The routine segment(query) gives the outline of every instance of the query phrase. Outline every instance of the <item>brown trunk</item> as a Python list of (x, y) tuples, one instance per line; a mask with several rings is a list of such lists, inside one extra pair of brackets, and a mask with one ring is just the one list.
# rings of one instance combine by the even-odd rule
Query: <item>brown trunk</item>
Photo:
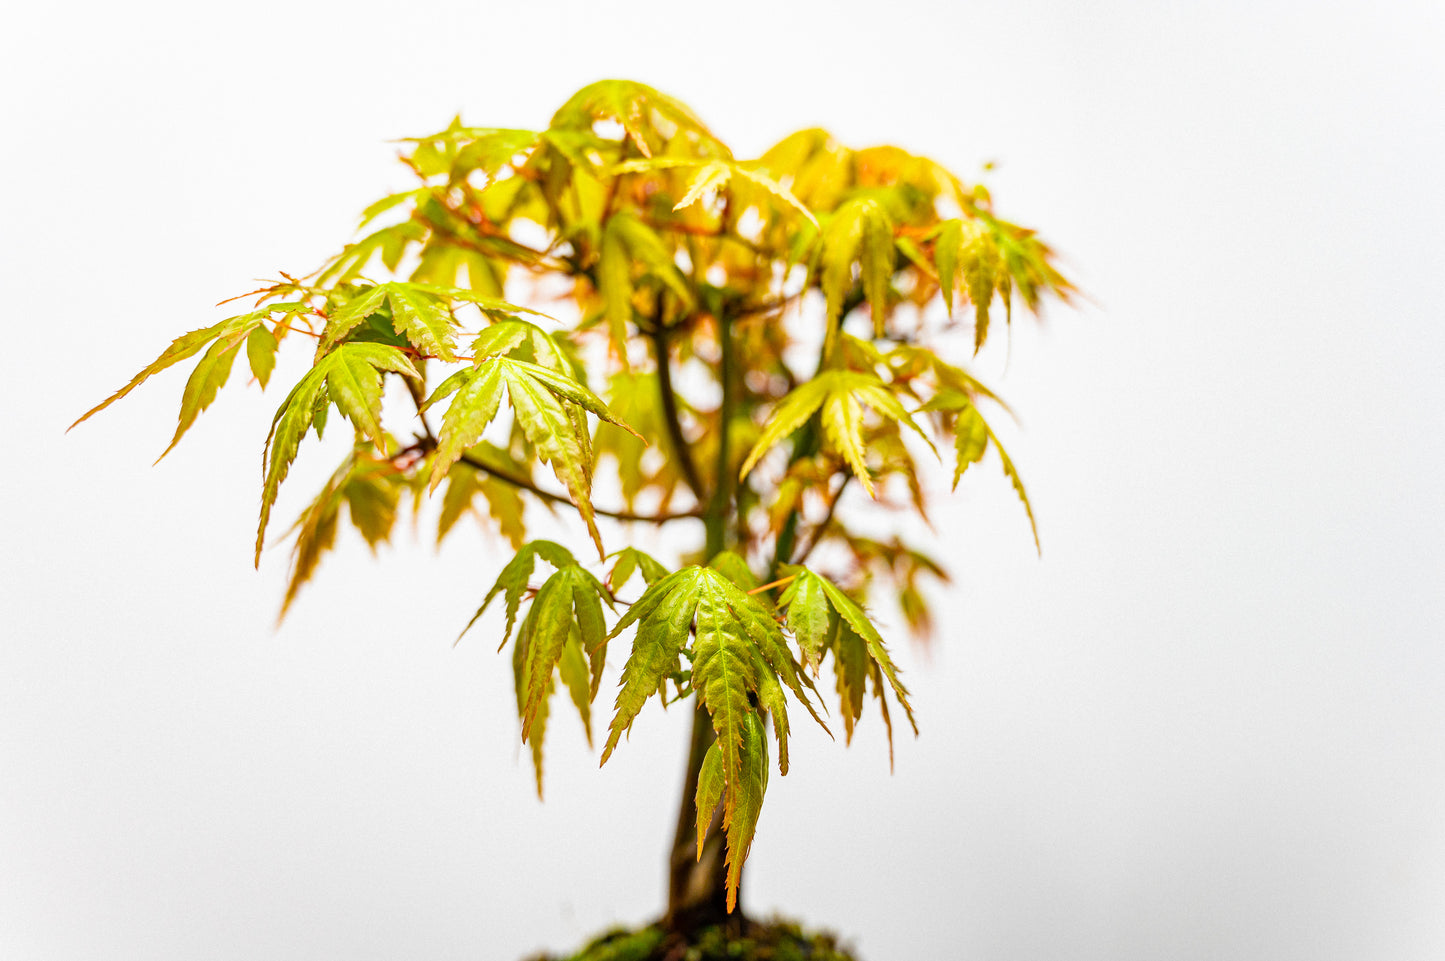
[(740, 906), (729, 915), (726, 900), (725, 836), (721, 824), (721, 805), (714, 814), (699, 859), (697, 850), (695, 797), (703, 759), (715, 739), (710, 717), (704, 708), (698, 707), (694, 711), (692, 735), (675, 836), (669, 860), (668, 908), (663, 922), (670, 930), (681, 932), (690, 932), (711, 925), (724, 924), (735, 933), (741, 933), (744, 921)]

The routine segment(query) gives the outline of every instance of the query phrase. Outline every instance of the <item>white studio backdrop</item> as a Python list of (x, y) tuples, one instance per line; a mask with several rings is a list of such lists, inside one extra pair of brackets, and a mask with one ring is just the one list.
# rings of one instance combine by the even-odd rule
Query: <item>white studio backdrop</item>
[[(978, 365), (1022, 415), (1009, 439), (1039, 514), (1044, 558), (1035, 558), (1021, 511), (993, 464), (972, 474), (934, 524), (955, 573), (932, 651), (901, 650), (924, 734), (900, 741), (893, 777), (875, 717), (847, 749), (802, 731), (788, 778), (773, 782), (749, 865), (745, 907), (839, 930), (865, 958), (1433, 960), (1445, 954), (1445, 656), (1442, 652), (1445, 297), (1444, 15), (1437, 4), (733, 4), (253, 4), (226, 8), (146, 2), (33, 6), (10, 12), (0, 46), (0, 267), (11, 347), (0, 389), (10, 457), (0, 508), (0, 958), (508, 959), (574, 947), (608, 923), (642, 921), (658, 911), (685, 736), (684, 718), (649, 709), (604, 771), (569, 720), (550, 734), (546, 803), (539, 804), (517, 738), (508, 663), (480, 636), (450, 645), (499, 568), (498, 545), (459, 535), (438, 554), (423, 533), (374, 559), (351, 537), (275, 631), (286, 559), (279, 549), (250, 569), (260, 447), (277, 397), (227, 393), (159, 467), (185, 375), (164, 376), (67, 436), (65, 426), (252, 279), (312, 267), (344, 242), (361, 206), (406, 182), (388, 140), (441, 127), (458, 111), (470, 123), (535, 127), (583, 83), (632, 76), (682, 98), (745, 157), (797, 127), (823, 125), (850, 144), (900, 143), (970, 175), (983, 165), (1004, 216), (1042, 227), (1092, 301), (1015, 327)], [(277, 516), (296, 510), (331, 458), (304, 449)]]

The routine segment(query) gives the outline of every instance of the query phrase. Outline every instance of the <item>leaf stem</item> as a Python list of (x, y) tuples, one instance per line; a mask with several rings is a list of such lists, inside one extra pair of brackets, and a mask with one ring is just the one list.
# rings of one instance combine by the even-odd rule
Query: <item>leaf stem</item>
[(770, 582), (748, 591), (747, 594), (751, 595), (755, 595), (769, 589), (787, 584), (795, 579), (797, 575), (793, 574)]

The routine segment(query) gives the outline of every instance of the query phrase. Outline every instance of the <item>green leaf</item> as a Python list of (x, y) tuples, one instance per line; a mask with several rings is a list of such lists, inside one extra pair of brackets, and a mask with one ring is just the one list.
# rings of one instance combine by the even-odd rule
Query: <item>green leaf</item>
[(526, 505), (517, 486), (490, 476), (484, 476), (478, 480), (477, 485), (486, 501), (489, 515), (495, 521), (502, 536), (516, 549), (524, 542), (526, 534), (524, 519)]
[(916, 735), (918, 729), (908, 699), (907, 691), (898, 679), (896, 669), (892, 663), (881, 636), (861, 608), (829, 580), (813, 573), (817, 579), (831, 605), (845, 624), (865, 642), (868, 656), (878, 665), (899, 702), (903, 706)]
[(742, 163), (719, 159), (699, 159), (676, 157), (655, 157), (647, 159), (625, 161), (613, 167), (611, 172), (615, 174), (684, 167), (698, 168), (682, 200), (673, 207), (674, 211), (683, 209), (694, 203), (708, 190), (722, 188), (735, 177), (743, 178), (799, 213), (816, 229), (819, 224), (814, 214), (793, 193), (770, 176), (757, 162)]
[(508, 367), (528, 376), (558, 396), (582, 408), (603, 420), (630, 432), (636, 436), (641, 436), (627, 424), (612, 414), (603, 401), (582, 384), (571, 377), (522, 360), (507, 360)]
[(358, 459), (342, 485), (341, 493), (347, 505), (350, 520), (374, 553), (378, 544), (388, 540), (394, 527), (401, 491), (399, 476), (390, 462), (365, 457)]
[(487, 131), (459, 149), (450, 173), (450, 178), (453, 183), (459, 182), (474, 170), (479, 170), (490, 178), (520, 154), (528, 153), (536, 144), (539, 136), (535, 131), (516, 129), (496, 129)]
[(440, 384), (423, 407), (424, 411), (449, 394), (455, 394), (443, 417), (428, 486), (432, 491), (466, 450), (476, 445), (499, 409), (503, 398), (503, 370), (499, 363), (491, 362), (457, 372)]
[(953, 427), (957, 457), (953, 483), (955, 487), (970, 465), (981, 460), (990, 442), (999, 453), (1003, 469), (1026, 511), (1037, 551), (1041, 554), (1041, 547), (1035, 518), (1021, 477), (1011, 459), (971, 398), (961, 391), (950, 388), (938, 392), (919, 411), (954, 411)]
[(387, 299), (392, 309), (393, 325), (406, 336), (410, 343), (425, 355), (434, 355), (445, 361), (453, 361), (455, 357), (451, 341), (456, 322), (450, 311), (438, 298), (431, 296), (409, 284), (391, 282), (387, 287)]
[(364, 320), (379, 310), (386, 301), (386, 291), (385, 284), (366, 288), (340, 306), (332, 310), (318, 343), (317, 356), (323, 356)]
[(988, 231), (977, 224), (974, 231), (965, 231), (963, 245), (960, 255), (963, 264), (964, 278), (969, 297), (975, 308), (975, 351), (981, 348), (986, 340), (989, 326), (989, 311), (996, 287), (1001, 266), (999, 252)]
[(992, 430), (985, 425), (988, 436), (999, 455), (1003, 469), (1025, 509), (1030, 525), (1037, 552), (1041, 557), (1041, 543), (1039, 538), (1036, 520), (1021, 477), (1011, 459)]
[(644, 156), (651, 157), (665, 145), (657, 121), (674, 136), (686, 133), (714, 151), (725, 154), (726, 150), (688, 107), (676, 99), (638, 82), (626, 80), (603, 80), (589, 85), (576, 93), (556, 113), (550, 122), (553, 130), (582, 130), (590, 132), (598, 119), (614, 120), (623, 125), (629, 139)]
[(651, 556), (633, 547), (629, 546), (611, 554), (608, 558), (616, 558), (607, 579), (607, 585), (614, 592), (628, 582), (634, 572), (640, 571), (646, 585), (650, 586), (669, 574), (667, 568)]
[(975, 406), (969, 404), (956, 415), (953, 426), (957, 456), (953, 485), (954, 489), (969, 466), (980, 461), (986, 450), (990, 434), (988, 426)]
[(279, 343), (274, 334), (263, 325), (259, 325), (247, 336), (246, 343), (248, 362), (253, 374), (263, 389), (268, 385), (270, 376), (274, 369)]
[(996, 234), (989, 224), (977, 218), (946, 220), (936, 232), (934, 240), (934, 260), (939, 276), (940, 287), (951, 317), (955, 296), (960, 280), (975, 311), (975, 351), (981, 348), (987, 337), (990, 318), (990, 306), (996, 290), (1006, 296), (1005, 285), (1008, 280), (1004, 257), (996, 241)]
[(315, 423), (319, 433), (324, 420), (324, 412), (332, 402), (367, 436), (383, 451), (387, 445), (379, 424), (381, 392), (381, 371), (390, 371), (414, 377), (420, 376), (405, 355), (395, 348), (377, 344), (358, 343), (341, 345), (318, 361), (289, 394), (275, 415), (263, 452), (264, 484), (256, 547), (256, 562), (258, 566), (266, 528), (279, 486), (284, 480), (306, 433)]
[(829, 395), (822, 407), (821, 422), (828, 445), (841, 454), (870, 497), (877, 496), (864, 457), (864, 445), (862, 435), (862, 408), (855, 396), (850, 393), (837, 392)]
[(475, 445), (499, 409), (504, 388), (520, 430), (566, 488), (598, 547), (599, 557), (604, 555), (590, 500), (592, 454), (590, 436), (581, 417), (581, 409), (625, 428), (599, 398), (575, 380), (544, 367), (508, 357), (492, 356), (473, 367), (457, 372), (441, 384), (423, 406), (424, 411), (447, 396), (455, 394), (444, 416), (430, 478), (433, 491), (464, 451)]
[(192, 356), (214, 340), (229, 321), (223, 321), (209, 327), (190, 332), (179, 337), (154, 361), (139, 372), (123, 387), (74, 421), (67, 430), (72, 429), (92, 416), (128, 394), (151, 376)]
[(538, 540), (523, 545), (503, 568), (481, 605), (461, 633), (459, 640), (484, 613), (497, 594), (503, 594), (506, 612), (506, 624), (499, 650), (510, 638), (522, 597), (526, 590), (537, 560), (541, 559), (557, 570), (576, 565), (576, 561), (570, 551), (552, 541)]
[(804, 663), (816, 674), (822, 653), (827, 643), (829, 628), (829, 607), (826, 595), (817, 577), (798, 575), (790, 582), (778, 601), (779, 606), (787, 609), (787, 626), (797, 640)]
[(845, 743), (851, 743), (851, 738), (857, 722), (861, 717), (869, 666), (866, 642), (844, 618), (838, 617), (834, 623), (834, 633), (831, 644), (834, 657), (837, 692), (839, 696), (845, 731)]
[(583, 723), (588, 747), (592, 748), (593, 740), (591, 721), (591, 700), (596, 692), (590, 679), (591, 671), (586, 654), (575, 624), (571, 630), (558, 665), (559, 675)]
[(513, 317), (504, 317), (481, 331), (471, 347), (476, 365), (495, 356), (516, 355), (515, 359), (529, 361), (556, 373), (569, 377), (573, 376), (574, 368), (554, 339), (535, 324)]
[(726, 185), (732, 174), (731, 166), (725, 162), (714, 160), (705, 163), (697, 169), (682, 199), (674, 205), (673, 210), (677, 211), (692, 205), (710, 190), (719, 189)]
[[(758, 688), (758, 655), (730, 609), (724, 585), (739, 593), (727, 580), (713, 571), (711, 577), (699, 577), (696, 611), (696, 637), (693, 647), (693, 682), (700, 702), (709, 712), (723, 758), (724, 775), (730, 787), (738, 783), (742, 776), (743, 729), (753, 709), (748, 696)], [(735, 791), (729, 790), (724, 799), (724, 818), (730, 820), (736, 798)]]
[(697, 858), (701, 859), (706, 838), (713, 816), (726, 788), (726, 779), (723, 768), (723, 758), (715, 740), (707, 749), (699, 775), (695, 799)]
[(858, 197), (844, 203), (830, 217), (822, 232), (822, 287), (825, 295), (828, 330), (830, 339), (841, 318), (841, 307), (853, 283), (853, 267), (858, 264), (865, 297), (872, 311), (876, 336), (882, 336), (890, 278), (893, 266), (893, 225), (884, 207), (872, 198)]
[(727, 785), (731, 796), (730, 815), (725, 804), (725, 829), (727, 833), (726, 883), (728, 912), (732, 911), (736, 905), (742, 867), (749, 853), (759, 818), (768, 779), (768, 766), (767, 744), (761, 719), (755, 714), (749, 714), (743, 730), (739, 775), (736, 781)]
[(599, 290), (603, 299), (612, 353), (621, 363), (626, 364), (628, 335), (627, 326), (633, 319), (633, 304), (632, 261), (621, 232), (616, 225), (622, 222), (615, 217), (608, 221), (602, 235), (597, 273)]
[(634, 263), (643, 266), (645, 275), (653, 277), (671, 290), (686, 308), (693, 305), (692, 290), (676, 264), (672, 250), (652, 228), (635, 216), (621, 210), (609, 218), (604, 228), (604, 247), (610, 236), (622, 248)]
[(780, 184), (759, 167), (746, 164), (732, 164), (732, 174), (745, 178), (758, 186), (801, 214), (816, 230), (820, 226), (816, 216), (789, 190)]
[(333, 547), (338, 523), (341, 485), (355, 463), (354, 451), (342, 463), (293, 525), (296, 534), (287, 586), (278, 618), (283, 618), (304, 584), (311, 579), (322, 555)]
[(808, 660), (810, 651), (830, 650), (833, 654), (837, 691), (841, 702), (846, 738), (850, 741), (856, 721), (860, 718), (867, 677), (878, 678), (875, 690), (888, 727), (890, 746), (890, 764), (892, 759), (891, 725), (881, 685), (884, 679), (905, 711), (916, 735), (917, 731), (906, 689), (901, 683), (882, 638), (861, 607), (826, 578), (802, 566), (796, 569), (793, 580), (778, 602), (787, 608), (788, 622)]
[(383, 301), (390, 306), (392, 325), (422, 354), (436, 356), (446, 361), (454, 361), (455, 355), (451, 341), (456, 321), (442, 299), (424, 285), (399, 282), (390, 282), (367, 288), (333, 312), (318, 343), (318, 354), (325, 354), (361, 322), (382, 308)]
[(609, 642), (636, 622), (638, 628), (631, 652), (623, 668), (621, 686), (615, 702), (615, 713), (601, 759), (604, 764), (649, 697), (656, 692), (663, 681), (677, 672), (679, 659), (689, 639), (689, 629), (695, 613), (700, 588), (698, 574), (703, 569), (692, 567), (673, 573), (652, 584), (618, 621), (608, 636)]
[(787, 721), (779, 684), (786, 685), (826, 730), (810, 702), (777, 623), (757, 599), (743, 592), (725, 575), (711, 568), (690, 567), (658, 580), (639, 598), (613, 629), (608, 638), (614, 638), (634, 623), (639, 625), (631, 654), (625, 666), (608, 743), (603, 752), (604, 763), (645, 703), (665, 679), (674, 676), (693, 629), (691, 682), (701, 704), (708, 710), (723, 753), (724, 775), (730, 780), (737, 774), (744, 716), (754, 710), (749, 699), (756, 696), (778, 719), (774, 729), (778, 738), (780, 767), (786, 767)]
[(745, 477), (765, 453), (799, 428), (821, 407), (820, 418), (827, 445), (843, 457), (871, 497), (875, 491), (865, 460), (866, 444), (863, 435), (862, 403), (866, 404), (884, 418), (904, 424), (917, 433), (933, 449), (931, 441), (886, 384), (874, 374), (850, 370), (833, 369), (821, 373), (786, 396), (778, 405), (743, 464), (739, 477)]
[[(449, 471), (437, 528), (437, 544), (441, 543), (464, 513), (471, 512), (480, 519), (481, 515), (473, 505), (478, 494), (485, 501), (487, 514), (515, 551), (525, 542), (525, 504), (519, 488), (469, 464), (461, 461)], [(467, 456), (486, 463), (500, 461), (511, 476), (520, 476), (526, 473), (524, 468), (511, 462), (504, 452), (490, 444), (483, 442), (467, 452)]]
[(388, 195), (374, 202), (364, 209), (356, 229), (362, 230), (378, 217), (390, 210), (407, 202), (415, 203), (421, 199), (429, 196), (430, 192), (427, 188), (417, 188)]
[(580, 572), (580, 567), (568, 566), (557, 571), (539, 588), (523, 627), (523, 631), (518, 643), (526, 646), (524, 679), (527, 695), (522, 715), (522, 738), (524, 742), (528, 739), (531, 724), (543, 696), (550, 688), (551, 677), (561, 657), (570, 632), (574, 625), (572, 614), (574, 572)]
[(389, 538), (395, 520), (401, 489), (397, 475), (389, 462), (376, 459), (358, 448), (350, 453), (293, 525), (296, 534), (286, 592), (279, 616), (283, 618), (304, 584), (310, 580), (323, 554), (333, 548), (341, 504), (346, 504), (351, 522), (374, 551), (377, 544)]
[(361, 276), (379, 252), (385, 262), (397, 264), (408, 246), (421, 243), (428, 234), (428, 228), (413, 219), (401, 223), (380, 228), (357, 241), (346, 245), (322, 271), (315, 282), (319, 286), (335, 286), (345, 284)]
[[(722, 574), (736, 587), (745, 592), (750, 592), (761, 584), (742, 557), (734, 551), (725, 550), (712, 557), (708, 563), (709, 567)], [(750, 595), (761, 603), (766, 603), (766, 596), (760, 598), (756, 595)]]
[(764, 454), (804, 425), (829, 395), (834, 383), (826, 373), (799, 386), (780, 401), (740, 469), (739, 480), (746, 478)]
[[(539, 800), (543, 798), (544, 763), (544, 742), (550, 711), (550, 701), (553, 688), (552, 678), (548, 678), (539, 697), (531, 721), (528, 741), (534, 768), (537, 792)], [(526, 667), (528, 650), (521, 638), (529, 632), (525, 621), (519, 635), (519, 642), (514, 646), (513, 659), (514, 684), (519, 717), (525, 714), (527, 702), (531, 695), (527, 685)]]
[(935, 238), (934, 255), (941, 290), (949, 316), (953, 314), (955, 293), (957, 285), (957, 271), (962, 240), (963, 221), (956, 219), (946, 221), (940, 228)]
[[(125, 396), (152, 376), (192, 356), (214, 342), (225, 339), (227, 349), (231, 349), (257, 331), (275, 313), (290, 314), (311, 312), (308, 304), (297, 302), (272, 304), (257, 310), (228, 318), (214, 325), (185, 334), (178, 338), (154, 361), (137, 374), (122, 388), (83, 415), (69, 426), (68, 431)], [(210, 368), (207, 372), (193, 375), (183, 402), (181, 420), (185, 426), (178, 431), (176, 440), (214, 397), (215, 389), (206, 387), (209, 381), (216, 389), (224, 383), (225, 376), (217, 380), (217, 355), (213, 354), (208, 358), (204, 355), (198, 367)], [(198, 405), (196, 400), (208, 391), (210, 397)], [(228, 373), (233, 358), (223, 362)], [(188, 416), (186, 408), (188, 403), (195, 406)], [(258, 375), (264, 387), (266, 378)]]
[(410, 283), (410, 287), (449, 301), (461, 301), (475, 305), (482, 312), (494, 320), (515, 320), (514, 314), (524, 314), (552, 319), (548, 314), (507, 301), (476, 290), (451, 286), (426, 283)]
[(697, 855), (700, 859), (713, 815), (725, 791), (731, 790), (733, 796), (732, 813), (724, 818), (724, 828), (727, 835), (726, 882), (729, 912), (735, 908), (741, 870), (750, 850), (768, 781), (767, 745), (761, 718), (751, 714), (743, 732), (743, 764), (740, 778), (729, 786), (724, 770), (723, 756), (716, 743), (710, 746), (704, 758), (695, 795)]
[[(535, 377), (536, 368), (532, 371), (504, 367), (502, 373), (506, 381), (509, 399), (516, 416), (516, 422), (543, 462), (551, 465), (554, 474), (563, 484), (587, 527), (601, 558), (606, 553), (597, 527), (590, 498), (592, 454), (589, 435), (568, 412), (559, 398)], [(490, 363), (514, 365), (521, 363), (500, 358)]]
[(173, 449), (201, 412), (213, 402), (218, 391), (227, 381), (241, 341), (233, 336), (216, 340), (207, 351), (195, 368), (184, 389), (177, 428), (169, 445), (157, 459), (157, 463)]

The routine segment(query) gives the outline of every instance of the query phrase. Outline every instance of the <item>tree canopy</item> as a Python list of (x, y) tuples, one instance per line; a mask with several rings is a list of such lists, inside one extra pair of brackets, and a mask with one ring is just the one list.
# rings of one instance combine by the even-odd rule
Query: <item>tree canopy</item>
[[(251, 383), (268, 390), (280, 348), (310, 351), (312, 367), (284, 394), (263, 444), (257, 564), (279, 490), (309, 437), (348, 422), (355, 444), (295, 522), (286, 609), (333, 546), (343, 517), (372, 547), (393, 537), (398, 517), (441, 488), (436, 540), (451, 536), (469, 513), (514, 549), (472, 620), (499, 601), (512, 654), (518, 714), (542, 793), (544, 740), (554, 695), (563, 688), (592, 738), (593, 712), (614, 642), (630, 636), (601, 757), (605, 763), (648, 701), (692, 699), (711, 725), (688, 779), (698, 857), (716, 817), (727, 835), (726, 893), (731, 910), (773, 763), (788, 773), (789, 700), (849, 739), (870, 697), (890, 730), (898, 708), (916, 732), (909, 696), (865, 601), (885, 583), (912, 631), (925, 635), (932, 624), (923, 583), (947, 574), (919, 545), (867, 536), (849, 518), (870, 504), (925, 514), (924, 468), (937, 459), (955, 484), (992, 449), (1038, 539), (1024, 484), (992, 426), (1006, 406), (966, 365), (1018, 303), (1035, 312), (1047, 296), (1067, 300), (1073, 291), (1036, 233), (998, 217), (987, 189), (894, 145), (852, 150), (817, 128), (791, 134), (754, 159), (739, 159), (685, 104), (636, 82), (609, 80), (579, 90), (540, 131), (451, 125), (405, 142), (401, 157), (416, 183), (365, 208), (356, 238), (310, 276), (285, 275), (244, 296), (251, 309), (180, 337), (82, 421), (168, 368), (194, 359), (169, 452), (228, 383), (241, 356)], [(597, 516), (629, 523), (702, 525), (696, 552), (666, 561), (603, 538)], [(587, 537), (571, 547), (528, 537), (528, 505), (574, 510)], [(597, 471), (609, 471), (618, 502), (599, 506), (591, 495)]]

